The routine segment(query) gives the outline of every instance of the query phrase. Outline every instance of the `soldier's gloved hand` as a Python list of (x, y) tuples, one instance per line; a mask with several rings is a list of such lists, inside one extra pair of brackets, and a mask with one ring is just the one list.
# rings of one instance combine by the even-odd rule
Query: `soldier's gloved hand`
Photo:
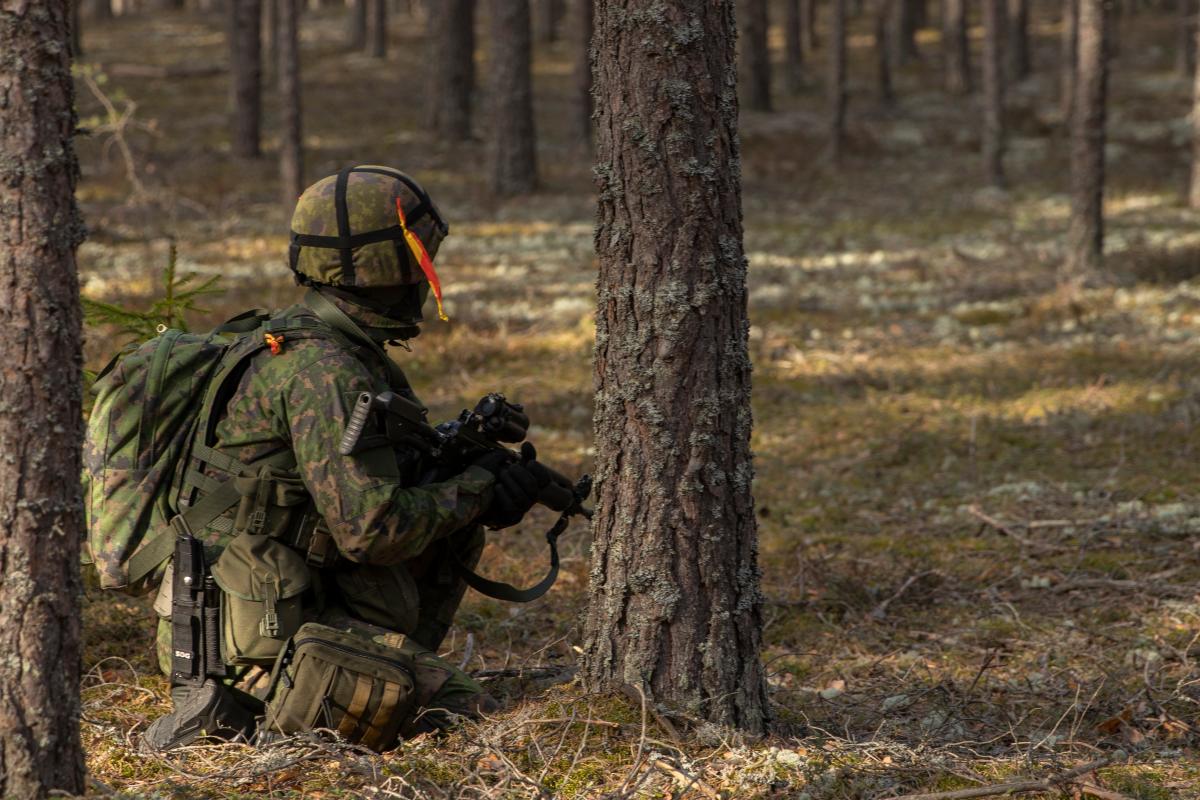
[(489, 452), (473, 463), (488, 470), (496, 477), (492, 503), (479, 520), (483, 524), (496, 529), (509, 527), (518, 523), (537, 501), (542, 489), (552, 481), (548, 470), (536, 460), (536, 450), (530, 442), (522, 444), (520, 460), (512, 461), (501, 451)]

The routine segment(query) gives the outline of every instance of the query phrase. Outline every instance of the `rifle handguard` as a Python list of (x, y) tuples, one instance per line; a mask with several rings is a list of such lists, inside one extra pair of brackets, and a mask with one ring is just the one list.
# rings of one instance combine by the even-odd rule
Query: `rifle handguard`
[(539, 494), (537, 502), (556, 512), (564, 512), (576, 505), (577, 499), (571, 482), (562, 475), (547, 468), (552, 473), (552, 481), (543, 488)]

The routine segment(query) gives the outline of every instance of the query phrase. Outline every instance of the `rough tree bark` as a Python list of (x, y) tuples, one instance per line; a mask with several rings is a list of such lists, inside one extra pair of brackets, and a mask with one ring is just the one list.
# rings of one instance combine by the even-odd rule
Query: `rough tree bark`
[(1002, 187), (1005, 182), (1003, 163), (1005, 147), (1004, 107), (1005, 101), (1005, 78), (1003, 68), (1001, 39), (1003, 27), (1004, 0), (983, 0), (983, 18), (984, 36), (982, 62), (984, 103), (983, 112), (982, 156), (985, 177), (992, 186)]
[(592, 40), (594, 28), (594, 0), (575, 0), (574, 22), (577, 44), (575, 71), (575, 80), (578, 109), (578, 133), (582, 141), (586, 142), (590, 148), (592, 144), (593, 91)]
[(798, 93), (803, 87), (804, 61), (804, 45), (805, 29), (802, 8), (802, 0), (784, 0), (784, 38), (785, 42), (784, 81), (786, 90), (791, 93)]
[(1067, 279), (1073, 282), (1085, 281), (1100, 269), (1102, 262), (1104, 232), (1103, 219), (1103, 201), (1105, 172), (1108, 30), (1105, 0), (1078, 0), (1078, 63), (1071, 123), (1071, 215), (1068, 231)]
[(382, 59), (386, 57), (388, 44), (387, 27), (387, 20), (388, 0), (366, 0), (369, 4), (369, 52), (373, 57)]
[(280, 147), (279, 153), (281, 198), (284, 208), (290, 213), (303, 189), (303, 153), (298, 22), (300, 0), (278, 0), (278, 25), (279, 29), (277, 75), (279, 102)]
[(768, 17), (767, 0), (744, 0), (739, 5), (740, 37), (739, 45), (740, 65), (746, 105), (755, 111), (771, 111), (770, 81), (771, 77), (770, 53), (768, 45)]
[(475, 0), (442, 0), (441, 6), (428, 17), (430, 52), (429, 61), (430, 65), (427, 95), (427, 124), (434, 131), (448, 140), (463, 141), (471, 137), (471, 104), (475, 80)]
[(81, 322), (75, 253), (86, 232), (73, 196), (79, 172), (72, 142), (76, 120), (69, 54), (69, 1), (46, 0), (36, 3), (7, 3), (0, 12), (0, 434), (4, 455), (0, 460), (0, 733), (0, 797), (38, 800), (53, 794), (75, 796), (84, 792), (84, 764), (80, 736), (79, 680), (82, 659), (79, 554), (83, 526), (80, 482), (82, 417)]
[(840, 160), (844, 144), (846, 129), (847, 85), (846, 16), (846, 0), (831, 0), (829, 62), (829, 68), (827, 90), (829, 105), (829, 114), (830, 136), (829, 150), (831, 162), (836, 165)]
[(1004, 41), (1008, 80), (1015, 83), (1025, 80), (1031, 73), (1031, 51), (1029, 41), (1029, 0), (1007, 0), (1007, 29)]
[(890, 106), (894, 104), (895, 98), (892, 76), (893, 55), (890, 51), (890, 38), (888, 34), (889, 24), (892, 20), (892, 8), (898, 0), (880, 0), (875, 14), (874, 25), (874, 45), (876, 60), (878, 98), (882, 106)]
[(970, 66), (970, 51), (967, 30), (967, 13), (966, 0), (944, 0), (943, 5), (942, 28), (943, 64), (945, 89), (952, 94), (968, 94), (972, 89), (972, 82)]
[(1063, 6), (1060, 40), (1060, 58), (1059, 71), (1061, 116), (1068, 127), (1073, 114), (1073, 105), (1076, 93), (1075, 89), (1078, 57), (1078, 17), (1080, 0), (1062, 0)]
[[(1197, 59), (1193, 84), (1192, 137), (1192, 159), (1189, 190), (1189, 204), (1191, 208), (1200, 209), (1200, 59)], [(1200, 25), (1195, 35), (1200, 36)], [(1200, 50), (1200, 41), (1197, 42), (1198, 48)]]
[(597, 0), (596, 11), (599, 205), (595, 242), (600, 261), (595, 359), (597, 475), (598, 483), (589, 606), (585, 620), (582, 673), (589, 689), (611, 689), (630, 684), (643, 690), (649, 700), (682, 708), (716, 723), (762, 733), (769, 719), (760, 650), (762, 621), (752, 480), (746, 265), (742, 242), (733, 0)]
[(262, 11), (261, 0), (230, 0), (228, 14), (228, 38), (230, 50), (230, 107), (231, 150), (236, 157), (253, 158), (260, 156), (261, 105), (262, 91), (261, 28)]
[(496, 194), (508, 196), (531, 192), (537, 185), (536, 137), (533, 114), (530, 14), (529, 0), (491, 0), (489, 8), (491, 21), (488, 70), (491, 78), (489, 87), (491, 123), (488, 136), (488, 146), (492, 189)]

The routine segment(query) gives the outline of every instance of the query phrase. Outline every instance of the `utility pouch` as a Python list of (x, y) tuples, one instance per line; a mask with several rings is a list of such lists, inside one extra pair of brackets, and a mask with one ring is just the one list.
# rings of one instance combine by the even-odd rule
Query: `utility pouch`
[(311, 585), (311, 576), (302, 556), (281, 542), (267, 536), (244, 533), (235, 538), (225, 549), (210, 572), (223, 593), (221, 608), (221, 643), (223, 660), (229, 665), (268, 665), (274, 660), (287, 640), (300, 628), (302, 620), (302, 594)]
[(304, 511), (311, 497), (302, 481), (296, 474), (265, 465), (254, 475), (239, 476), (233, 479), (240, 498), (234, 523), (234, 530), (239, 533), (280, 537), (292, 528)]
[(305, 623), (281, 653), (274, 667), (263, 728), (271, 733), (288, 734), (319, 728), (335, 730), (348, 741), (382, 752), (395, 746), (402, 727), (412, 719), (417, 703), (412, 656), (398, 649), (375, 642), (361, 635), (316, 623)]

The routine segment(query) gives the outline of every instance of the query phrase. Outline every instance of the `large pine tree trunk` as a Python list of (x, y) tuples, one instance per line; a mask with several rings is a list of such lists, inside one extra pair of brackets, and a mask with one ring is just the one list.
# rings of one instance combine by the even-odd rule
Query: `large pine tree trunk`
[(830, 140), (829, 147), (830, 159), (836, 165), (840, 160), (844, 144), (846, 128), (847, 86), (846, 17), (846, 0), (831, 0), (830, 26), (828, 56), (829, 60), (827, 90), (829, 109)]
[[(582, 673), (589, 689), (611, 689), (632, 683), (651, 701), (677, 706), (717, 723), (762, 733), (768, 720), (764, 673), (759, 654), (762, 627), (756, 526), (753, 508), (746, 268), (742, 238), (736, 98), (729, 85), (735, 61), (733, 0), (688, 3), (657, 0), (598, 0), (596, 7), (599, 207), (595, 240), (600, 262), (595, 356), (597, 476), (598, 481), (589, 606), (585, 621)], [(648, 10), (641, 25), (628, 25), (629, 14)]]
[(234, 155), (243, 158), (256, 158), (260, 153), (262, 63), (261, 58), (261, 0), (231, 0), (229, 7), (229, 28), (231, 95), (231, 148)]
[(953, 94), (968, 94), (972, 88), (969, 42), (967, 32), (967, 11), (966, 0), (944, 0), (943, 5), (942, 27), (943, 65), (945, 86), (947, 91)]
[(84, 793), (84, 764), (79, 731), (81, 646), (79, 547), (83, 529), (81, 489), (81, 318), (74, 252), (86, 232), (73, 196), (79, 170), (71, 141), (76, 122), (69, 54), (69, 6), (67, 0), (46, 0), (36, 3), (7, 3), (0, 13), (0, 227), (0, 438), (4, 457), (0, 458), (0, 797), (39, 800), (54, 792), (71, 796)]
[(1005, 48), (1008, 78), (1014, 83), (1027, 79), (1031, 72), (1031, 53), (1029, 41), (1029, 0), (1007, 0), (1007, 34), (1005, 38)]
[(768, 46), (768, 17), (767, 0), (743, 0), (739, 7), (739, 17), (741, 30), (739, 40), (740, 64), (747, 107), (759, 111), (771, 111), (770, 81), (771, 75), (770, 52)]
[(593, 92), (592, 47), (592, 40), (594, 28), (594, 0), (575, 0), (574, 20), (577, 46), (575, 70), (575, 82), (578, 107), (578, 131), (580, 138), (591, 146), (592, 140)]
[(1067, 275), (1073, 281), (1087, 280), (1101, 268), (1103, 248), (1103, 201), (1105, 174), (1107, 67), (1107, 14), (1103, 0), (1079, 0), (1078, 64), (1071, 127), (1071, 216), (1068, 231)]
[(475, 0), (442, 0), (441, 6), (428, 17), (430, 51), (429, 56), (430, 69), (429, 80), (425, 82), (427, 94), (427, 122), (430, 128), (444, 138), (454, 141), (464, 141), (471, 137), (471, 106), (475, 76), (474, 58), (475, 44)]
[(804, 22), (802, 10), (802, 0), (784, 0), (784, 29), (785, 57), (784, 82), (786, 90), (791, 93), (798, 93), (803, 87), (804, 61)]
[(499, 195), (515, 195), (533, 191), (537, 182), (536, 137), (534, 126), (531, 63), (530, 0), (492, 0), (489, 7), (491, 22), (489, 41), (490, 106), (489, 153), (492, 190)]
[(1080, 0), (1062, 0), (1063, 7), (1061, 29), (1059, 74), (1061, 115), (1068, 126), (1073, 115), (1073, 105), (1076, 94), (1075, 86), (1077, 73), (1078, 51), (1078, 17)]
[(994, 186), (1003, 186), (1005, 179), (1003, 165), (1005, 145), (1004, 108), (1005, 100), (1005, 78), (1003, 69), (1001, 40), (1004, 14), (1004, 0), (983, 0), (984, 36), (982, 61), (984, 102), (982, 147), (983, 165), (986, 179)]
[(298, 22), (300, 0), (278, 0), (278, 21), (279, 29), (277, 75), (279, 102), (280, 148), (279, 153), (281, 198), (285, 209), (290, 213), (303, 189), (303, 154)]

